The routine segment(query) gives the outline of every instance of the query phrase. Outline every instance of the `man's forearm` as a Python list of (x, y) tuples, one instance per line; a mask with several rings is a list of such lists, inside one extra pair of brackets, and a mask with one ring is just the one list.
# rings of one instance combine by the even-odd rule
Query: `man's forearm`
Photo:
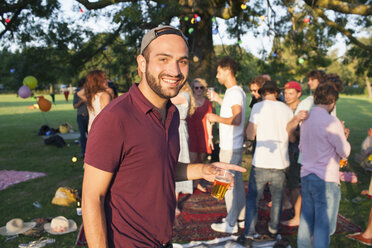
[(181, 163), (179, 162), (176, 166), (175, 177), (175, 181), (194, 180), (202, 178), (203, 175), (202, 170), (203, 164), (200, 163), (196, 164), (189, 164)]
[(222, 123), (228, 125), (236, 125), (236, 126), (240, 125), (241, 121), (241, 114), (227, 118), (219, 116), (217, 117), (217, 121), (218, 123)]
[(84, 228), (86, 238), (89, 248), (95, 248), (108, 247), (107, 239), (106, 220), (104, 209), (104, 197), (98, 197), (94, 200), (93, 198), (88, 200), (83, 196), (82, 208)]

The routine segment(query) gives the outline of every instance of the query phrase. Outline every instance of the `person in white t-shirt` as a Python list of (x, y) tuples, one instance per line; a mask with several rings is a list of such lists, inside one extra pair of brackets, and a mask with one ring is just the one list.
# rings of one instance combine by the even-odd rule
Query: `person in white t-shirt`
[[(241, 166), (243, 154), (244, 130), (246, 96), (242, 88), (238, 84), (235, 76), (238, 66), (232, 57), (225, 57), (220, 60), (218, 64), (216, 77), (220, 84), (227, 88), (223, 99), (214, 91), (208, 92), (212, 95), (212, 100), (217, 102), (221, 105), (220, 116), (212, 113), (207, 114), (207, 118), (211, 123), (218, 122), (219, 124), (220, 151), (219, 156), (221, 162), (227, 162)], [(243, 228), (245, 212), (244, 208), (245, 204), (245, 193), (244, 186), (240, 172), (234, 172), (234, 189), (228, 190), (225, 196), (225, 200), (227, 211), (226, 219), (221, 223), (213, 223), (210, 227), (217, 232), (235, 233), (238, 231), (237, 221)]]
[[(254, 239), (257, 241), (264, 240), (272, 240), (276, 239), (280, 219), (282, 203), (282, 198), (285, 182), (285, 170), (289, 165), (288, 146), (289, 134), (295, 130), (299, 122), (308, 116), (304, 110), (298, 116), (294, 117), (291, 109), (285, 104), (276, 99), (280, 91), (275, 82), (267, 81), (260, 90), (259, 92), (263, 100), (253, 106), (246, 132), (247, 139), (252, 140), (256, 137), (257, 143), (252, 162), (252, 168), (250, 174), (247, 198), (246, 203), (245, 230), (243, 236), (239, 237), (238, 242), (249, 247)], [(256, 232), (255, 228), (257, 221), (257, 208), (259, 200), (264, 192), (265, 185), (270, 182), (269, 186), (271, 194), (272, 205), (271, 209), (267, 235), (260, 235)]]

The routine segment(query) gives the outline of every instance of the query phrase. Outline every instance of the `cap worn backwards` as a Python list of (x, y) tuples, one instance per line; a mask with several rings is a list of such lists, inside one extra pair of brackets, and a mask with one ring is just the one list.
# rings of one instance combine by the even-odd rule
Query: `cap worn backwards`
[(160, 36), (168, 34), (174, 34), (179, 36), (183, 38), (187, 45), (188, 46), (187, 38), (186, 37), (182, 32), (182, 31), (172, 26), (166, 25), (164, 26), (160, 26), (152, 29), (145, 34), (142, 40), (141, 45), (141, 49), (140, 51), (142, 55), (143, 53), (143, 52), (148, 46), (151, 42)]

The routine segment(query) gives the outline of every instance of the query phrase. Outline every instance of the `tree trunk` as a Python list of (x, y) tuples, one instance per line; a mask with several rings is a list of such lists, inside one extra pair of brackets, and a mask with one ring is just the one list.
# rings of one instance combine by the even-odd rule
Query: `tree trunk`
[[(198, 22), (193, 25), (190, 22), (186, 23), (182, 26), (182, 30), (188, 38), (189, 47), (190, 63), (189, 81), (192, 81), (194, 78), (199, 77), (205, 79), (209, 85), (213, 85), (216, 73), (216, 57), (214, 51), (212, 35), (212, 24), (211, 17), (206, 13), (204, 13), (199, 15), (203, 16), (202, 17), (202, 21)], [(192, 27), (193, 31), (190, 33)]]
[(369, 99), (370, 98), (372, 98), (372, 94), (371, 83), (370, 84), (369, 79), (367, 75), (366, 77), (366, 85)]

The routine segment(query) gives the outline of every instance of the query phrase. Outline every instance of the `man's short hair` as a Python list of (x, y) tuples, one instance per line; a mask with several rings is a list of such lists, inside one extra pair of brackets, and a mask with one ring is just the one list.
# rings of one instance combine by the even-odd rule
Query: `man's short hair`
[(324, 82), (325, 83), (332, 85), (333, 85), (338, 92), (338, 93), (342, 92), (344, 87), (341, 78), (335, 73), (331, 73), (326, 75)]
[(280, 94), (280, 90), (277, 85), (276, 82), (272, 81), (266, 81), (263, 85), (258, 91), (258, 92), (261, 96), (265, 96), (268, 93), (275, 94)]
[(338, 97), (338, 91), (332, 85), (325, 83), (327, 84), (322, 84), (317, 87), (314, 93), (314, 104), (318, 104), (327, 105), (332, 104), (332, 103), (337, 101)]
[(323, 83), (324, 80), (326, 75), (325, 71), (321, 70), (313, 70), (307, 73), (307, 78), (316, 79), (318, 80), (320, 84)]
[(266, 78), (260, 75), (261, 76), (257, 76), (252, 79), (249, 83), (249, 85), (256, 84), (260, 89), (263, 86), (266, 81), (269, 81)]
[(230, 69), (230, 70), (235, 77), (235, 75), (238, 69), (238, 65), (236, 61), (231, 57), (230, 56), (226, 56), (219, 60), (218, 65), (218, 66), (222, 68), (226, 68)]

